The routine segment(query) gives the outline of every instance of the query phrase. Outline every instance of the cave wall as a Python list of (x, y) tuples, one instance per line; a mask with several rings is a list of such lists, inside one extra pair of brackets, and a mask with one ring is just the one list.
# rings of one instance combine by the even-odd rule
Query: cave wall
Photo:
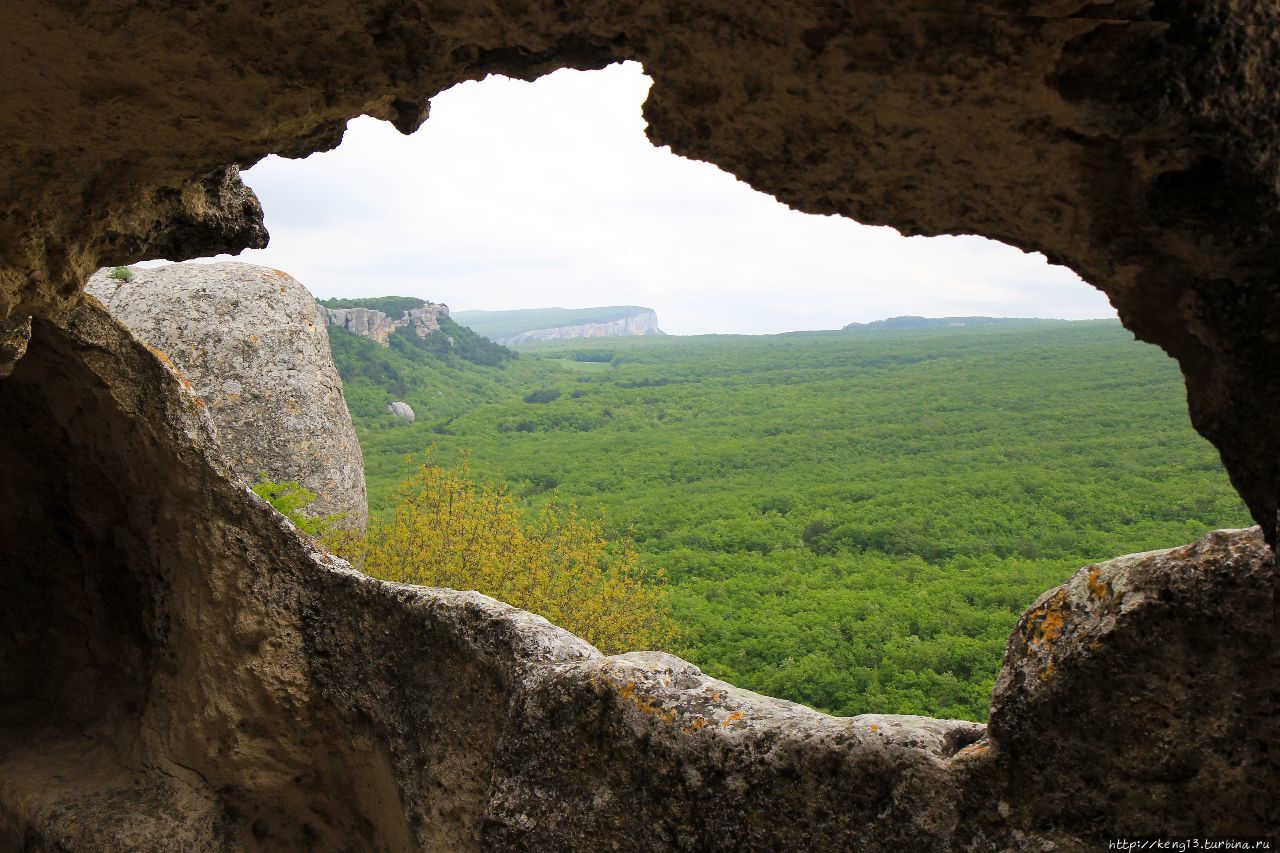
[[(307, 713), (310, 692), (299, 633), (298, 594), (311, 554), (295, 533), (237, 481), (217, 450), (203, 402), (186, 391), (177, 372), (95, 305), (63, 316), (68, 326), (36, 320), (32, 344), (36, 357), (21, 360), (0, 389), (0, 461), (4, 471), (0, 627), (0, 849), (223, 850), (230, 839), (268, 840), (296, 850), (317, 843), (332, 849), (389, 834), (396, 821), (372, 831), (365, 823), (396, 796), (376, 752), (348, 747), (360, 730), (330, 715)], [(333, 809), (344, 800), (357, 808)]]
[(1177, 357), (1186, 375), (1193, 423), (1220, 449), (1233, 481), (1270, 539), (1275, 533), (1280, 462), (1276, 345), (1280, 318), (1280, 157), (1280, 8), (1267, 0), (888, 0), (877, 4), (783, 3), (502, 2), (383, 0), (197, 2), (162, 8), (123, 2), (62, 3), (20, 0), (0, 10), (0, 69), (8, 83), (1, 96), (0, 317), (47, 314), (75, 293), (93, 268), (158, 256), (177, 260), (264, 244), (261, 210), (235, 171), (273, 152), (296, 157), (338, 145), (346, 119), (365, 112), (411, 133), (426, 117), (428, 97), (458, 82), (500, 72), (528, 79), (559, 67), (596, 68), (617, 60), (639, 59), (655, 81), (644, 110), (653, 142), (721, 167), (800, 210), (844, 215), (920, 235), (976, 233), (1047, 254), (1107, 293), (1128, 328)]

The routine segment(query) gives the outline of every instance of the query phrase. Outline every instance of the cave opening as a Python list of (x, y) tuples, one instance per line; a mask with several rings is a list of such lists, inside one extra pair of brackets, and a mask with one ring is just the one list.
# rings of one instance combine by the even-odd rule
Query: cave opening
[[(594, 300), (676, 306), (674, 322), (688, 333), (776, 333), (919, 312), (964, 321), (985, 313), (1063, 317), (1111, 316), (1105, 297), (1062, 267), (984, 238), (904, 238), (885, 228), (865, 228), (845, 218), (796, 213), (715, 168), (654, 148), (645, 138), (640, 106), (649, 84), (637, 62), (593, 72), (560, 71), (528, 84), (501, 77), (465, 84), (436, 97), (431, 120), (409, 138), (370, 118), (351, 123), (343, 146), (298, 162), (272, 158), (244, 175), (262, 197), (274, 245), (241, 258), (294, 273), (321, 298), (413, 296), (458, 307), (540, 307)], [(1013, 477), (989, 464), (968, 485), (881, 465), (877, 478), (802, 487), (799, 512), (792, 482), (756, 483), (750, 501), (769, 524), (701, 511), (727, 491), (687, 489), (680, 473), (654, 472), (636, 455), (615, 458), (645, 469), (645, 488), (662, 488), (691, 515), (706, 515), (704, 529), (681, 528), (681, 544), (739, 559), (739, 574), (780, 572), (769, 560), (789, 546), (841, 582), (851, 574), (902, 575), (946, 609), (993, 607), (981, 582), (951, 590), (944, 576), (972, 574), (985, 563), (1017, 576), (1022, 588), (995, 629), (964, 612), (950, 615), (960, 629), (906, 611), (894, 617), (895, 633), (867, 658), (912, 660), (916, 669), (891, 678), (841, 659), (837, 647), (876, 627), (865, 614), (883, 607), (874, 597), (850, 599), (829, 640), (780, 643), (729, 630), (716, 659), (686, 652), (716, 676), (840, 715), (893, 711), (984, 720), (990, 694), (964, 698), (954, 682), (993, 678), (1010, 626), (1040, 591), (1064, 580), (1081, 565), (1122, 553), (1180, 544), (1214, 527), (1245, 521), (1208, 449), (1178, 447), (1178, 465), (1201, 469), (1212, 484), (1178, 496), (1163, 482), (1161, 496), (1129, 508), (1151, 529), (1122, 543), (1095, 536), (1088, 546), (1074, 527), (1100, 523), (1089, 506), (1117, 500), (1104, 483), (1125, 478), (1128, 486), (1162, 467), (1153, 445), (1132, 465), (1102, 458), (1091, 434), (1069, 443), (1054, 433), (1080, 431), (1109, 413), (1095, 411), (1077, 421), (1044, 405), (1061, 377), (1007, 370), (1026, 385), (1009, 396), (977, 400), (1065, 459), (1060, 469), (1034, 468), (1035, 448), (1006, 443), (988, 449)], [(476, 457), (492, 476), (538, 506), (561, 495), (619, 512), (655, 542), (664, 517), (620, 496), (572, 492), (574, 474), (553, 460), (555, 427), (494, 407), (486, 413), (498, 430), (547, 439), (549, 449), (513, 460), (494, 447)], [(869, 456), (841, 449), (870, 468), (886, 454), (918, 454), (920, 445), (971, 454), (959, 432), (993, 429), (993, 422), (925, 407), (948, 389), (906, 371), (886, 381), (926, 387), (896, 416), (919, 426), (921, 441), (878, 445)], [(356, 414), (364, 442), (383, 442), (375, 468), (385, 472), (389, 458), (439, 443), (451, 459), (474, 450), (448, 435), (458, 411), (431, 417), (434, 400), (423, 397), (413, 439), (385, 444), (390, 423), (382, 401)], [(687, 583), (686, 600), (745, 623), (785, 620), (801, 603), (736, 618), (735, 607), (761, 597), (723, 582), (723, 567), (688, 559), (671, 573)], [(1149, 394), (1144, 385), (1098, 369), (1123, 346), (1091, 360), (1082, 347), (1037, 351), (1033, 344), (1014, 359), (1077, 358), (1056, 372), (1096, 371), (1097, 406), (1124, 407), (1127, 393)], [(957, 499), (988, 516), (1010, 511), (1001, 501), (1009, 490), (1057, 515), (1054, 524), (1036, 524), (1029, 508), (1015, 521), (970, 530), (942, 510)], [(659, 371), (612, 380), (647, 390), (673, 447), (689, 441), (662, 389), (671, 380)], [(805, 413), (780, 406), (761, 430), (805, 455)], [(849, 358), (959, 362), (966, 353), (925, 346), (875, 354), (851, 350)], [(741, 466), (722, 457), (748, 455), (745, 443), (672, 461), (692, 469)], [(940, 502), (886, 501), (898, 481), (918, 490), (950, 490)], [(582, 399), (603, 375), (569, 377), (565, 398)], [(874, 523), (850, 508), (879, 502), (887, 519)], [(520, 396), (548, 403), (561, 392), (529, 386)], [(770, 407), (752, 388), (741, 388), (744, 406)], [(953, 536), (1002, 538), (986, 547), (947, 540)], [(390, 488), (383, 482), (371, 494), (386, 512)], [(1176, 395), (1172, 371), (1164, 370), (1156, 384)], [(1072, 466), (1092, 468), (1091, 477), (1067, 480)], [(914, 697), (912, 679), (927, 680), (925, 698)], [(940, 453), (936, 467), (969, 465)], [(650, 562), (672, 559), (669, 540)], [(571, 452), (605, 455), (607, 448), (578, 448)], [(1001, 380), (988, 363), (984, 381)], [(900, 427), (868, 422), (869, 431)]]
[[(845, 9), (803, 4), (735, 11), (694, 4), (277, 4), (102, 9), (46, 2), (4, 10), (4, 89), (0, 285), (0, 371), (9, 376), (30, 313), (38, 346), (18, 386), (4, 393), (5, 469), (32, 486), (4, 483), (4, 592), (0, 634), (25, 653), (0, 656), (15, 731), (37, 733), (43, 713), (54, 754), (35, 785), (28, 746), (0, 737), (0, 846), (33, 849), (286, 849), (537, 848), (1088, 849), (1117, 836), (1275, 835), (1277, 814), (1275, 557), (1280, 421), (1274, 354), (1278, 318), (1274, 4), (1247, 0), (1231, 4), (946, 8), (891, 4)], [(433, 92), (499, 70), (528, 79), (560, 67), (598, 68), (618, 59), (641, 59), (656, 80), (646, 109), (652, 137), (684, 155), (718, 164), (795, 208), (895, 226), (915, 236), (981, 232), (1069, 265), (1106, 292), (1128, 329), (1178, 359), (1195, 428), (1211, 441), (1261, 529), (1212, 535), (1172, 552), (1131, 556), (1083, 571), (1027, 611), (1013, 636), (990, 727), (972, 743), (973, 725), (879, 714), (839, 720), (738, 690), (665, 655), (602, 656), (544, 622), (477, 596), (376, 583), (318, 553), (232, 477), (180, 377), (77, 294), (93, 269), (153, 257), (189, 258), (263, 244), (261, 208), (228, 164), (331, 148), (350, 117), (368, 113), (414, 131)], [(99, 760), (82, 749), (95, 724), (106, 740)], [(68, 579), (31, 577), (31, 561), (44, 560)], [(81, 693), (119, 684), (119, 701)], [(40, 619), (79, 633), (53, 638)], [(42, 674), (37, 649), (57, 666)]]

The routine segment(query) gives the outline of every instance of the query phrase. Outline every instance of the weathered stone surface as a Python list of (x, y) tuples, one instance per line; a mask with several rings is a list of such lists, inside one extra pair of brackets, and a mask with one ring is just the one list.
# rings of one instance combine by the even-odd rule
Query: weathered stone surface
[(363, 530), (367, 520), (367, 500), (361, 452), (330, 351), (325, 324), (318, 320), (315, 301), (303, 285), (282, 271), (240, 263), (185, 264), (135, 270), (132, 280), (121, 283), (101, 271), (90, 280), (86, 288), (141, 339), (169, 357), (209, 409), (224, 451), (238, 475), (250, 485), (263, 473), (276, 482), (297, 481), (319, 496), (307, 511), (323, 515), (340, 513), (351, 527)]
[(563, 340), (598, 337), (619, 336), (656, 335), (663, 334), (659, 327), (656, 312), (648, 311), (640, 314), (605, 323), (588, 323), (528, 331), (496, 342), (504, 345), (556, 340)]
[(395, 401), (387, 405), (387, 408), (390, 413), (411, 423), (415, 421), (416, 417), (415, 412), (409, 404), (401, 401)]
[(1089, 567), (1029, 610), (1011, 640), (989, 732), (972, 723), (877, 715), (840, 719), (731, 687), (666, 654), (648, 652), (609, 657), (542, 619), (471, 592), (424, 589), (372, 580), (319, 552), (237, 480), (218, 450), (208, 412), (171, 366), (89, 300), (54, 321), (36, 319), (29, 350), (0, 391), (0, 635), (0, 849), (114, 851), (508, 849), (1086, 850), (1110, 836), (1147, 831), (1220, 835), (1277, 831), (1275, 562), (1257, 530), (1212, 534), (1193, 546)]
[(373, 339), (384, 347), (388, 347), (390, 335), (398, 328), (411, 328), (420, 338), (440, 329), (439, 318), (450, 316), (447, 305), (426, 302), (422, 307), (407, 310), (398, 318), (393, 318), (381, 311), (364, 307), (334, 309), (319, 305), (320, 315), (327, 324), (341, 327), (354, 334)]
[(383, 346), (388, 346), (388, 338), (393, 330), (391, 318), (383, 312), (363, 307), (343, 309), (331, 309), (319, 305), (318, 312), (326, 324), (340, 327), (357, 335), (373, 339)]
[(846, 719), (833, 718), (792, 703), (760, 696), (703, 676), (694, 666), (667, 654), (639, 653), (566, 665), (542, 676), (515, 697), (513, 724), (500, 747), (486, 813), (484, 840), (491, 849), (778, 850), (943, 850), (956, 836), (960, 790), (947, 759), (982, 733), (981, 725), (916, 717), (870, 715)]
[(31, 334), (31, 317), (14, 317), (7, 320), (0, 320), (0, 378), (9, 375), (17, 361), (25, 354)]
[(0, 133), (5, 155), (0, 161), (0, 315), (47, 316), (98, 267), (159, 255), (177, 259), (262, 244), (261, 210), (228, 164), (249, 165), (271, 152), (296, 157), (337, 145), (348, 118), (369, 113), (411, 133), (426, 117), (428, 98), (451, 85), (497, 72), (531, 78), (559, 67), (596, 68), (620, 59), (640, 60), (654, 80), (645, 108), (650, 138), (686, 156), (708, 160), (802, 211), (835, 213), (921, 235), (978, 233), (1046, 254), (1106, 292), (1130, 330), (1176, 357), (1186, 375), (1193, 422), (1217, 447), (1254, 516), (1273, 537), (1280, 493), (1280, 394), (1280, 156), (1280, 7), (1271, 0), (937, 0), (886, 0), (875, 4), (666, 2), (417, 3), (390, 8), (380, 0), (335, 0), (166, 7), (21, 0), (0, 7)]
[(1215, 532), (1183, 548), (1128, 556), (1081, 569), (1068, 583), (1045, 594), (1025, 613), (1010, 638), (1005, 663), (996, 685), (989, 727), (998, 777), (1010, 789), (1007, 798), (1029, 827), (1053, 825), (1081, 834), (1106, 828), (1114, 835), (1178, 838), (1225, 836), (1273, 836), (1280, 831), (1280, 618), (1276, 564), (1258, 529)]

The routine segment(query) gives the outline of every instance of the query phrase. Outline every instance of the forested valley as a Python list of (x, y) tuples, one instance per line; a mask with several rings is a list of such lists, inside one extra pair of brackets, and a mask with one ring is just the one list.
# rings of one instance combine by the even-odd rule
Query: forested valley
[[(869, 329), (762, 336), (600, 338), (520, 347), (516, 358), (476, 335), (444, 347), (398, 329), (387, 348), (338, 328), (328, 330), (365, 458), (372, 513), (389, 513), (397, 485), (427, 460), (503, 486), (532, 512), (551, 502), (573, 504), (617, 542), (631, 540), (645, 572), (663, 570), (679, 635), (669, 649), (733, 684), (838, 714), (905, 713), (984, 720), (1008, 634), (1027, 605), (1083, 565), (1128, 553), (1186, 544), (1210, 529), (1251, 524), (1212, 447), (1190, 429), (1180, 374), (1162, 351), (1136, 341), (1116, 321), (1027, 321), (957, 329)], [(387, 413), (390, 401), (407, 401), (417, 413), (414, 424)]]

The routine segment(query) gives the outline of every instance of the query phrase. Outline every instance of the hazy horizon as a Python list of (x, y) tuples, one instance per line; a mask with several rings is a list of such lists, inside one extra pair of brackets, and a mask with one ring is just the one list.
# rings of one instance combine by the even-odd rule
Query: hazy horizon
[(641, 106), (650, 82), (636, 62), (590, 72), (560, 70), (531, 83), (496, 76), (452, 87), (432, 100), (432, 115), (420, 131), (406, 138), (386, 123), (363, 117), (350, 122), (341, 147), (292, 162), (272, 155), (242, 174), (262, 201), (272, 244), (233, 258), (287, 270), (320, 298), (395, 294), (420, 297), (461, 311), (630, 304), (653, 308), (670, 334), (759, 333), (828, 329), (897, 316), (993, 316), (1083, 319), (1115, 316), (1104, 295), (1045, 258), (978, 237), (904, 237), (891, 229), (796, 212), (716, 167), (653, 146), (645, 136)]
[[(1014, 321), (1035, 321), (1071, 323), (1080, 322), (1119, 321), (1117, 316), (1076, 318), (1025, 316), (972, 315), (942, 315), (936, 316), (911, 314), (882, 317), (867, 321), (856, 321), (863, 325), (897, 319), (917, 318), (929, 320), (962, 319), (988, 319)], [(571, 311), (618, 307), (632, 307), (655, 311), (660, 328), (662, 324), (662, 312), (653, 306), (612, 303), (604, 303), (578, 306), (558, 305), (541, 305), (513, 308), (480, 309), (455, 307), (446, 303), (451, 316), (468, 313), (492, 313), (496, 314), (520, 311), (561, 310)], [(684, 333), (662, 330), (665, 336), (676, 337), (711, 336), (761, 336), (780, 335), (810, 332), (841, 331), (852, 322), (833, 327), (798, 328), (763, 332), (692, 332)], [(366, 297), (339, 294), (329, 297), (317, 297), (317, 299), (357, 299)], [(404, 297), (412, 294), (389, 294), (369, 294), (376, 297), (389, 296)]]

